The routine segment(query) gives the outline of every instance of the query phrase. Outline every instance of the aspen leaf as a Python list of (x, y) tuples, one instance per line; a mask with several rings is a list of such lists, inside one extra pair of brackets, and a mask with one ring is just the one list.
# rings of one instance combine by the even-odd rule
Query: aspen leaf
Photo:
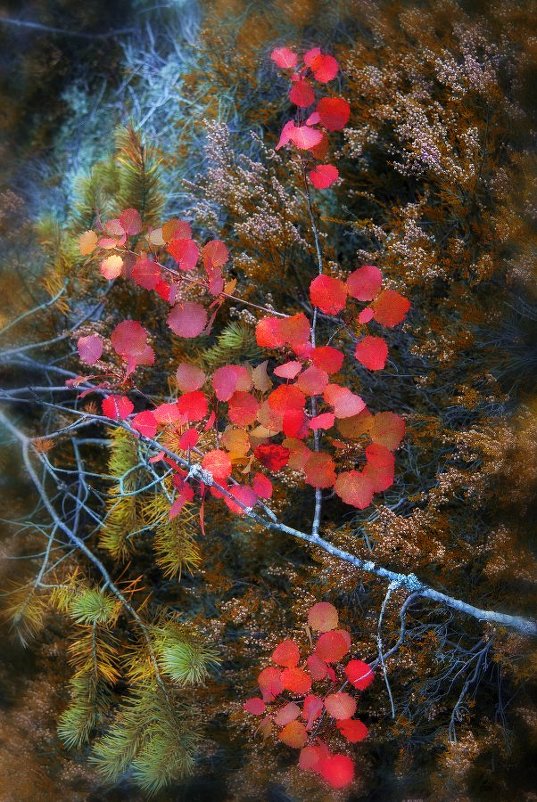
[(302, 695), (308, 693), (311, 688), (311, 677), (307, 672), (297, 667), (291, 667), (283, 670), (281, 674), (281, 679), (284, 689), (288, 690), (293, 693)]
[(98, 241), (98, 237), (96, 233), (92, 230), (88, 230), (81, 235), (78, 240), (78, 245), (80, 254), (84, 256), (90, 254), (94, 251), (97, 246)]
[(250, 373), (246, 367), (238, 365), (225, 365), (215, 371), (212, 377), (212, 382), (216, 396), (221, 401), (229, 401), (236, 391), (249, 391), (252, 386), (252, 378)]
[(273, 372), (278, 377), (290, 380), (294, 379), (302, 369), (302, 364), (297, 361), (290, 361), (276, 367)]
[(103, 352), (104, 343), (101, 337), (96, 334), (79, 337), (77, 343), (77, 347), (81, 360), (88, 365), (94, 365), (100, 358)]
[(319, 48), (313, 48), (304, 55), (304, 62), (312, 71), (316, 80), (320, 83), (326, 83), (332, 80), (336, 77), (339, 70), (339, 66), (337, 61), (333, 56), (326, 54), (322, 54)]
[(147, 290), (152, 290), (156, 288), (161, 278), (161, 271), (159, 266), (151, 259), (144, 257), (136, 260), (132, 270), (131, 277), (136, 284)]
[(221, 436), (221, 444), (227, 449), (232, 460), (244, 457), (248, 452), (250, 448), (250, 439), (248, 434), (244, 429), (238, 428), (228, 427)]
[(253, 697), (245, 701), (243, 705), (243, 709), (250, 714), (258, 716), (263, 714), (266, 710), (266, 706), (264, 702), (261, 698), (257, 697)]
[(172, 331), (177, 335), (186, 338), (193, 338), (199, 336), (206, 326), (207, 322), (207, 314), (206, 310), (200, 303), (187, 301), (175, 305), (167, 317), (167, 322)]
[(372, 420), (369, 430), (371, 438), (374, 442), (387, 448), (392, 452), (398, 447), (404, 436), (405, 430), (405, 422), (403, 418), (396, 414), (391, 412), (383, 412), (375, 415)]
[(199, 256), (199, 249), (197, 244), (193, 239), (172, 239), (167, 245), (167, 249), (170, 254), (178, 264), (180, 270), (187, 272), (192, 271), (196, 266)]
[(309, 367), (299, 376), (296, 384), (299, 389), (307, 395), (312, 396), (322, 394), (328, 383), (328, 374), (323, 370), (314, 365)]
[(333, 185), (339, 176), (339, 171), (334, 165), (318, 165), (308, 173), (308, 177), (313, 186), (318, 190), (326, 189)]
[(100, 271), (104, 278), (108, 280), (113, 280), (117, 278), (122, 274), (123, 268), (123, 259), (118, 255), (111, 255), (102, 261), (100, 267)]
[(356, 700), (350, 694), (343, 692), (338, 692), (333, 694), (329, 694), (324, 701), (325, 707), (330, 716), (336, 719), (348, 719), (352, 717), (356, 710)]
[(308, 150), (313, 148), (320, 143), (323, 137), (322, 132), (317, 129), (304, 125), (305, 126), (295, 126), (293, 130), (290, 133), (290, 139), (297, 148), (303, 150)]
[(315, 654), (327, 663), (334, 663), (340, 661), (345, 654), (349, 651), (350, 645), (350, 636), (346, 630), (331, 630), (320, 635), (315, 648)]
[(307, 668), (313, 680), (319, 681), (325, 678), (328, 673), (328, 667), (325, 661), (321, 659), (318, 655), (314, 654), (307, 657)]
[(268, 403), (271, 409), (282, 414), (291, 409), (296, 409), (303, 410), (306, 398), (303, 392), (295, 385), (289, 385), (285, 384), (278, 387), (272, 391), (268, 398)]
[(371, 480), (361, 472), (354, 470), (343, 472), (338, 474), (334, 487), (335, 492), (345, 503), (360, 509), (364, 509), (371, 503), (374, 493), (374, 486)]
[(272, 497), (273, 489), (272, 483), (270, 481), (264, 474), (260, 473), (256, 473), (254, 477), (252, 482), (252, 486), (254, 490), (259, 497), (264, 499), (268, 499)]
[(369, 301), (374, 299), (378, 294), (381, 288), (382, 280), (382, 274), (378, 267), (370, 265), (364, 265), (351, 273), (347, 278), (347, 286), (349, 295), (360, 301)]
[(308, 738), (306, 728), (301, 722), (294, 720), (285, 726), (281, 731), (279, 735), (279, 739), (288, 746), (292, 748), (301, 749), (307, 742)]
[(102, 411), (105, 416), (115, 420), (123, 420), (134, 411), (134, 405), (127, 396), (112, 395), (105, 398), (102, 402)]
[(306, 108), (315, 102), (315, 95), (312, 87), (309, 81), (300, 78), (293, 82), (292, 86), (289, 92), (289, 99), (292, 103), (301, 108)]
[(289, 449), (281, 445), (273, 444), (261, 444), (254, 450), (254, 456), (268, 469), (275, 472), (279, 471), (288, 463), (290, 454)]
[(318, 768), (319, 773), (331, 788), (338, 789), (344, 788), (353, 782), (355, 773), (355, 768), (352, 759), (345, 755), (336, 754), (325, 758), (319, 761)]
[(348, 718), (348, 719), (341, 720), (336, 722), (336, 727), (345, 738), (351, 743), (356, 743), (362, 741), (367, 737), (369, 732), (367, 726), (357, 719)]
[(182, 395), (177, 401), (177, 407), (186, 420), (190, 422), (195, 422), (203, 419), (208, 414), (208, 404), (206, 396), (202, 391), (196, 390)]
[(385, 366), (388, 354), (388, 347), (385, 340), (380, 337), (366, 336), (356, 345), (355, 354), (356, 359), (365, 367), (371, 370), (382, 370)]
[(311, 359), (314, 365), (329, 374), (336, 373), (341, 369), (344, 359), (344, 354), (337, 349), (330, 346), (321, 346), (314, 348), (311, 354)]
[(323, 312), (327, 314), (336, 314), (345, 308), (347, 297), (347, 288), (343, 281), (326, 275), (319, 275), (310, 283), (310, 298), (313, 305), (318, 307)]
[(125, 233), (129, 235), (136, 235), (142, 230), (142, 221), (139, 213), (135, 208), (130, 208), (125, 210), (120, 214), (119, 221)]
[(224, 451), (220, 449), (216, 449), (210, 451), (205, 454), (202, 460), (202, 467), (211, 473), (214, 479), (219, 483), (226, 480), (231, 475), (232, 469), (231, 461), (228, 454)]
[(294, 667), (298, 664), (300, 657), (300, 652), (296, 643), (292, 640), (284, 640), (276, 646), (271, 657), (272, 661), (279, 665), (286, 667)]
[(258, 677), (258, 684), (265, 702), (271, 701), (284, 690), (281, 678), (282, 671), (274, 667), (267, 667), (261, 671)]
[(308, 623), (312, 630), (323, 632), (327, 632), (337, 628), (339, 616), (337, 609), (333, 605), (328, 602), (318, 602), (309, 609), (308, 616)]
[(272, 61), (279, 67), (283, 69), (292, 69), (297, 65), (298, 58), (295, 52), (286, 47), (279, 47), (281, 48), (276, 48), (272, 51), (271, 56)]
[(394, 473), (395, 459), (393, 454), (385, 447), (377, 443), (374, 443), (366, 447), (365, 452), (367, 463), (364, 469), (363, 473), (371, 482), (373, 486), (374, 492), (381, 492), (392, 486), (394, 479)]
[(228, 405), (228, 416), (231, 422), (239, 425), (248, 425), (252, 423), (256, 420), (258, 410), (260, 405), (256, 398), (248, 392), (240, 391), (236, 391), (229, 400)]
[(113, 331), (111, 335), (111, 343), (116, 353), (126, 360), (127, 366), (127, 375), (134, 371), (137, 366), (154, 364), (155, 356), (153, 349), (147, 344), (148, 332), (138, 321), (126, 320), (118, 324)]
[(183, 392), (190, 392), (200, 389), (206, 381), (206, 374), (199, 368), (197, 366), (186, 363), (180, 363), (177, 368), (176, 373), (176, 379), (179, 389)]
[(375, 320), (379, 323), (387, 327), (394, 327), (403, 321), (410, 308), (410, 302), (406, 298), (395, 291), (388, 289), (381, 292), (375, 300), (372, 308)]
[(291, 141), (291, 137), (295, 130), (295, 124), (293, 120), (289, 120), (283, 127), (277, 144), (275, 147), (275, 151), (280, 149)]
[(311, 429), (315, 431), (322, 430), (327, 430), (333, 427), (335, 420), (335, 415), (332, 413), (322, 413), (314, 417), (309, 420), (309, 425)]
[(369, 307), (366, 307), (359, 313), (358, 318), (358, 322), (361, 324), (366, 324), (372, 320), (374, 316), (373, 308)]
[(184, 417), (179, 410), (176, 402), (172, 403), (165, 403), (158, 406), (152, 411), (159, 424), (166, 425), (168, 424), (185, 422)]
[(217, 268), (223, 267), (227, 262), (229, 258), (229, 251), (225, 243), (220, 240), (211, 240), (202, 249), (202, 259), (205, 268), (208, 272)]
[(289, 702), (278, 710), (274, 718), (274, 723), (278, 726), (283, 727), (292, 721), (296, 720), (300, 714), (300, 709), (297, 704), (293, 702)]
[(186, 221), (182, 221), (176, 218), (173, 218), (163, 224), (162, 229), (162, 235), (165, 242), (168, 242), (174, 239), (191, 239), (192, 235), (191, 225)]
[(324, 97), (318, 103), (316, 109), (320, 117), (321, 124), (329, 131), (338, 131), (343, 129), (349, 120), (350, 114), (350, 107), (347, 101), (341, 98)]
[(152, 438), (155, 436), (158, 426), (157, 420), (154, 414), (148, 410), (139, 413), (135, 415), (131, 423), (132, 427), (145, 437)]
[[(234, 485), (229, 491), (233, 498), (224, 497), (224, 502), (231, 512), (238, 515), (245, 515), (247, 511), (243, 508), (253, 508), (257, 501), (257, 497), (254, 491), (251, 487), (244, 485)], [(240, 502), (240, 504), (236, 503), (234, 500)]]
[(335, 465), (331, 456), (324, 452), (313, 452), (304, 465), (304, 470), (307, 483), (313, 487), (320, 489), (328, 488), (333, 486), (336, 480)]
[(332, 406), (336, 418), (347, 418), (359, 414), (365, 407), (365, 403), (361, 397), (353, 393), (348, 388), (335, 384), (329, 384), (324, 388), (323, 396), (327, 404)]
[(306, 729), (311, 731), (314, 721), (318, 719), (322, 712), (323, 708), (323, 700), (318, 696), (309, 693), (304, 699), (303, 705), (302, 716), (306, 721)]
[(354, 688), (361, 690), (365, 689), (374, 681), (374, 673), (368, 664), (360, 660), (352, 660), (345, 666), (345, 673), (349, 681)]
[(268, 365), (268, 359), (262, 363), (256, 366), (252, 371), (252, 379), (255, 389), (261, 392), (266, 392), (272, 388), (272, 382), (268, 375), (267, 369)]
[(185, 431), (181, 435), (179, 439), (179, 447), (183, 450), (187, 450), (191, 449), (195, 447), (199, 440), (200, 435), (198, 431), (194, 428), (190, 428)]

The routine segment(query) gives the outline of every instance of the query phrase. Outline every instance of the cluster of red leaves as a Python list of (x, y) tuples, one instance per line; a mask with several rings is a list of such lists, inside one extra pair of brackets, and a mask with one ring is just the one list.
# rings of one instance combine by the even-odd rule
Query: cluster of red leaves
[(331, 751), (325, 739), (336, 732), (348, 743), (356, 743), (368, 737), (368, 727), (354, 716), (357, 708), (356, 696), (343, 689), (348, 685), (362, 692), (373, 682), (374, 674), (368, 663), (354, 659), (342, 664), (351, 649), (351, 636), (347, 630), (338, 629), (338, 611), (328, 602), (319, 602), (309, 610), (308, 623), (310, 629), (320, 633), (316, 643), (310, 654), (302, 661), (299, 646), (292, 640), (283, 640), (274, 650), (271, 657), (273, 665), (262, 670), (257, 679), (261, 696), (248, 699), (243, 706), (246, 712), (262, 718), (258, 729), (266, 739), (276, 730), (278, 740), (291, 748), (300, 749), (298, 766), (305, 771), (315, 772), (331, 787), (337, 789), (347, 786), (354, 780), (355, 770), (354, 761), (348, 755)]
[[(327, 158), (328, 142), (327, 132), (339, 131), (344, 128), (350, 118), (350, 106), (345, 99), (338, 97), (323, 97), (316, 101), (315, 83), (326, 84), (336, 78), (339, 71), (339, 64), (333, 56), (321, 53), (321, 49), (317, 47), (305, 52), (300, 66), (298, 55), (290, 49), (284, 47), (274, 49), (270, 57), (279, 68), (291, 71), (291, 85), (288, 96), (290, 101), (298, 108), (294, 120), (289, 120), (283, 127), (276, 149), (277, 150), (290, 143), (300, 151), (309, 153), (314, 161), (322, 162)], [(332, 164), (317, 164), (313, 161), (307, 176), (316, 189), (327, 189), (339, 178), (339, 170)]]
[[(260, 347), (285, 353), (282, 363), (274, 365), (267, 360), (256, 366), (228, 364), (219, 368), (210, 376), (194, 365), (183, 363), (177, 368), (176, 381), (179, 392), (177, 399), (134, 413), (134, 405), (125, 392), (133, 387), (135, 369), (155, 363), (147, 329), (132, 319), (117, 324), (108, 341), (96, 334), (80, 337), (77, 348), (82, 361), (113, 377), (96, 386), (112, 393), (102, 402), (103, 415), (128, 422), (140, 436), (153, 439), (171, 435), (176, 453), (183, 451), (185, 460), (197, 459), (206, 473), (203, 483), (162, 452), (151, 459), (162, 459), (173, 471), (176, 496), (169, 515), (176, 516), (198, 489), (202, 502), (207, 492), (223, 501), (234, 514), (243, 514), (272, 496), (272, 483), (265, 471), (275, 474), (287, 469), (302, 473), (305, 483), (318, 490), (331, 489), (346, 504), (362, 509), (394, 482), (394, 452), (404, 435), (404, 420), (391, 412), (372, 415), (361, 397), (336, 381), (346, 356), (337, 347), (312, 345), (312, 321), (303, 313), (268, 316), (257, 321), (256, 338)], [(225, 243), (215, 239), (200, 245), (193, 237), (190, 223), (173, 218), (158, 228), (145, 228), (137, 210), (127, 209), (117, 217), (102, 224), (99, 231), (86, 231), (79, 239), (80, 253), (101, 259), (100, 271), (107, 280), (125, 279), (158, 296), (171, 307), (166, 320), (174, 335), (188, 339), (209, 333), (218, 310), (233, 290), (235, 282), (225, 283), (223, 270), (230, 257)], [(402, 322), (411, 304), (399, 293), (382, 287), (382, 274), (376, 266), (366, 265), (356, 269), (344, 280), (323, 274), (313, 279), (309, 289), (311, 305), (330, 318), (344, 313), (343, 323), (348, 330), (353, 315), (360, 332), (371, 321), (390, 328)], [(337, 60), (315, 48), (306, 53), (299, 68), (297, 54), (284, 47), (272, 52), (272, 60), (281, 68), (293, 70), (290, 97), (301, 113), (315, 102), (314, 82), (324, 84), (337, 77)], [(316, 148), (328, 131), (341, 130), (348, 118), (348, 106), (342, 98), (322, 97), (303, 125), (287, 122), (288, 141), (320, 158)], [(382, 337), (367, 335), (357, 339), (355, 357), (367, 369), (380, 370), (385, 364), (389, 348)], [(355, 443), (356, 463), (352, 470), (337, 471), (337, 451), (348, 447), (345, 437), (355, 440), (363, 436), (365, 448)], [(215, 431), (215, 448), (204, 453), (196, 447), (201, 433)], [(104, 352), (118, 355), (122, 368), (102, 362)], [(319, 164), (313, 169), (326, 175), (335, 167)], [(353, 307), (356, 301), (369, 304), (358, 313)], [(320, 435), (331, 451), (319, 449)]]
[[(362, 398), (333, 379), (345, 362), (343, 352), (332, 346), (311, 346), (311, 320), (303, 313), (288, 316), (271, 316), (260, 319), (256, 328), (257, 345), (273, 350), (282, 349), (293, 357), (273, 367), (273, 378), (269, 377), (268, 360), (254, 368), (242, 365), (224, 365), (209, 378), (200, 368), (184, 363), (177, 368), (176, 382), (181, 395), (175, 400), (135, 414), (130, 423), (144, 437), (154, 438), (161, 429), (177, 429), (177, 447), (188, 455), (195, 449), (201, 432), (213, 429), (217, 420), (227, 419), (228, 425), (218, 447), (202, 456), (202, 466), (227, 493), (211, 485), (209, 493), (222, 499), (232, 512), (241, 514), (272, 493), (271, 480), (258, 470), (260, 466), (275, 474), (287, 468), (302, 472), (305, 482), (315, 489), (333, 489), (343, 502), (362, 509), (370, 504), (374, 495), (391, 486), (394, 476), (394, 455), (404, 433), (404, 421), (390, 412), (372, 416)], [(146, 241), (164, 249), (178, 265), (167, 270), (155, 257), (126, 249), (122, 267), (132, 263), (125, 276), (149, 291), (154, 290), (172, 306), (166, 321), (175, 335), (190, 339), (208, 331), (225, 295), (222, 269), (230, 257), (225, 244), (216, 239), (200, 247), (193, 238), (188, 222), (173, 220), (145, 234)], [(352, 299), (371, 302), (356, 318), (362, 327), (366, 318), (391, 327), (402, 321), (409, 307), (408, 301), (396, 292), (382, 288), (382, 274), (375, 266), (363, 266), (353, 271), (345, 281), (325, 275), (318, 276), (310, 284), (310, 301), (323, 313), (333, 316), (341, 313)], [(125, 365), (118, 384), (124, 387), (137, 367), (153, 365), (155, 356), (146, 330), (138, 321), (126, 320), (115, 326), (108, 343)], [(371, 439), (363, 453), (363, 467), (338, 473), (334, 454), (307, 445), (314, 432), (324, 432), (336, 453), (345, 443), (329, 433), (337, 425), (341, 434), (347, 424), (358, 428)], [(382, 337), (366, 336), (357, 342), (355, 356), (366, 367), (376, 371), (384, 366), (388, 348)], [(78, 342), (79, 357), (88, 365), (99, 364), (106, 341), (97, 334), (81, 337)], [(132, 415), (134, 408), (128, 396), (114, 393), (103, 401), (103, 414), (121, 421)], [(175, 516), (195, 494), (185, 478), (187, 473), (171, 460), (166, 460), (175, 470), (177, 497), (170, 514)], [(194, 280), (201, 296), (209, 299), (208, 310), (201, 301), (181, 300), (182, 282)], [(137, 220), (134, 210), (127, 210), (105, 231), (114, 231), (125, 247), (127, 233), (120, 234), (121, 220)], [(109, 237), (98, 239), (95, 234), (93, 247), (109, 247)], [(234, 464), (241, 466), (241, 482), (232, 477)], [(88, 231), (81, 240), (81, 251), (89, 250)], [(311, 400), (315, 399), (315, 415), (308, 411)], [(253, 473), (254, 479), (245, 483), (243, 476)], [(200, 494), (203, 499), (206, 489), (200, 482)], [(141, 234), (137, 224), (129, 229)], [(99, 387), (109, 389), (111, 384), (104, 382)]]

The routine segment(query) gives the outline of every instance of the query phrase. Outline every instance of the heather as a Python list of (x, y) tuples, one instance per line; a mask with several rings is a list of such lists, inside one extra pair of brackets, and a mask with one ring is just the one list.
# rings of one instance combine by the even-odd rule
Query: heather
[[(536, 486), (534, 137), (535, 9), (531, 3), (395, 2), (223, 2), (119, 5), (82, 11), (66, 0), (60, 4), (32, 3), (30, 18), (64, 31), (31, 33), (1, 24), (3, 38), (32, 44), (17, 56), (19, 98), (5, 80), (1, 208), (3, 313), (0, 351), (3, 495), (2, 584), (6, 653), (0, 676), (5, 696), (1, 754), (6, 800), (178, 799), (267, 800), (534, 799), (535, 547), (533, 537)], [(76, 43), (65, 30), (91, 35)]]

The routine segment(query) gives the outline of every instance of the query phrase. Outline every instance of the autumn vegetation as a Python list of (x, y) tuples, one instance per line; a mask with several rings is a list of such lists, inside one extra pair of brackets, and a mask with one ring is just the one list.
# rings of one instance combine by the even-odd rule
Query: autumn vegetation
[[(535, 301), (531, 76), (536, 67), (531, 9), (504, 2), (481, 10), (450, 0), (404, 5), (392, 2), (268, 3), (210, 0), (201, 11), (151, 10), (114, 53), (132, 90), (123, 96), (113, 144), (67, 185), (66, 212), (25, 211), (25, 192), (2, 194), (6, 265), (0, 279), (11, 308), (4, 310), (0, 364), (6, 493), (2, 608), (13, 651), (2, 674), (11, 709), (4, 725), (4, 773), (13, 777), (5, 800), (85, 799), (358, 800), (533, 800), (532, 750), (536, 733), (532, 699), (535, 652), (535, 561), (531, 525), (537, 479), (534, 367)], [(22, 750), (42, 795), (14, 766)], [(31, 664), (17, 686), (14, 675), (30, 654)], [(30, 288), (19, 260), (35, 266)]]

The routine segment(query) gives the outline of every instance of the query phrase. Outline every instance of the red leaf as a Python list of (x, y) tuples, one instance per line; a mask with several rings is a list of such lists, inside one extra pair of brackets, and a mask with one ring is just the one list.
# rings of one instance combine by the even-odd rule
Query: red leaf
[(167, 321), (168, 325), (176, 335), (186, 338), (193, 338), (199, 336), (204, 329), (207, 323), (207, 311), (202, 305), (196, 302), (187, 301), (178, 304), (173, 308), (168, 316)]
[(188, 429), (179, 437), (179, 447), (183, 450), (187, 450), (195, 447), (200, 438), (199, 432), (195, 429)]
[(295, 126), (293, 130), (290, 133), (290, 139), (297, 148), (304, 150), (308, 150), (313, 148), (321, 142), (323, 137), (322, 132), (317, 129), (304, 125), (305, 126)]
[(153, 413), (159, 424), (167, 424), (179, 422), (185, 422), (184, 417), (179, 410), (176, 402), (172, 403), (165, 403), (157, 406)]
[(306, 721), (306, 729), (311, 731), (314, 721), (318, 719), (322, 712), (323, 708), (323, 700), (318, 696), (310, 694), (304, 698), (302, 716)]
[(349, 742), (354, 743), (364, 740), (368, 735), (368, 727), (359, 720), (350, 718), (343, 720), (337, 721), (336, 726), (340, 732)]
[(381, 324), (391, 328), (402, 322), (410, 308), (410, 303), (407, 298), (392, 290), (387, 289), (382, 291), (376, 299), (373, 305), (373, 311), (375, 320)]
[(228, 454), (224, 450), (216, 449), (206, 453), (202, 460), (202, 467), (211, 473), (214, 479), (220, 484), (230, 476), (232, 471), (232, 465)]
[(355, 689), (364, 690), (374, 681), (374, 673), (368, 664), (360, 660), (350, 660), (345, 669), (345, 673), (349, 681)]
[(311, 282), (309, 291), (312, 304), (320, 309), (324, 313), (333, 315), (337, 314), (345, 308), (347, 297), (347, 289), (345, 284), (341, 280), (325, 275), (319, 275)]
[(294, 121), (290, 120), (283, 126), (277, 145), (275, 146), (275, 150), (278, 150), (290, 142), (293, 134), (295, 130), (295, 125)]
[(347, 418), (358, 414), (366, 407), (365, 403), (361, 397), (351, 392), (348, 388), (335, 384), (329, 384), (324, 388), (323, 396), (327, 404), (333, 407), (336, 418)]
[(345, 503), (360, 509), (364, 509), (371, 503), (374, 493), (374, 487), (372, 482), (362, 473), (352, 469), (351, 471), (343, 472), (338, 475), (334, 487), (336, 493)]
[(254, 450), (254, 456), (269, 470), (276, 472), (282, 469), (289, 461), (290, 452), (288, 448), (275, 444), (261, 444)]
[(183, 484), (169, 511), (169, 519), (172, 520), (179, 514), (185, 505), (187, 503), (192, 501), (194, 497), (194, 492), (191, 486), (187, 484)]
[(350, 645), (350, 636), (346, 630), (332, 630), (322, 634), (319, 638), (315, 650), (315, 654), (327, 663), (332, 663), (339, 662), (344, 655), (349, 651)]
[(304, 345), (309, 342), (310, 334), (310, 323), (304, 313), (300, 313), (286, 318), (279, 318), (279, 327), (283, 338), (283, 342), (289, 344), (294, 349)]
[(290, 437), (304, 439), (308, 433), (308, 420), (304, 411), (300, 409), (289, 409), (284, 412), (283, 417), (283, 431), (286, 437)]
[(229, 258), (229, 252), (225, 243), (219, 240), (211, 240), (202, 249), (202, 257), (205, 268), (207, 272), (210, 272), (225, 265)]
[(311, 85), (307, 80), (299, 78), (298, 80), (294, 81), (289, 93), (289, 100), (297, 106), (301, 108), (306, 108), (315, 102), (315, 95)]
[(321, 53), (319, 48), (315, 48), (304, 54), (304, 63), (313, 71), (315, 79), (321, 83), (326, 83), (332, 80), (336, 77), (339, 70), (339, 66), (337, 61), (333, 56)]
[(372, 320), (374, 316), (373, 308), (369, 307), (365, 307), (358, 315), (358, 322), (361, 324), (366, 324)]
[(325, 661), (321, 659), (318, 655), (314, 654), (307, 657), (307, 664), (308, 670), (313, 680), (320, 681), (326, 677), (328, 672), (328, 667)]
[(200, 390), (195, 391), (183, 394), (177, 401), (177, 406), (180, 412), (187, 421), (193, 422), (201, 420), (207, 415), (208, 409), (208, 403), (205, 394)]
[(199, 250), (198, 246), (194, 240), (181, 238), (175, 239), (168, 243), (167, 250), (178, 264), (179, 268), (186, 272), (193, 270), (196, 266), (199, 256)]
[(306, 482), (313, 487), (320, 489), (332, 487), (336, 481), (335, 466), (334, 462), (331, 456), (324, 452), (314, 452), (305, 463), (304, 470), (306, 478)]
[(273, 667), (267, 667), (261, 671), (258, 677), (258, 684), (262, 693), (263, 699), (266, 702), (271, 701), (283, 691), (283, 687), (280, 670)]
[(224, 496), (224, 501), (226, 505), (234, 514), (241, 515), (247, 514), (245, 508), (253, 508), (257, 501), (257, 496), (251, 487), (242, 485), (234, 485), (229, 491), (231, 495), (236, 501), (240, 502), (240, 504), (235, 503), (231, 498)]
[(262, 699), (254, 697), (247, 700), (243, 705), (243, 709), (250, 714), (258, 716), (263, 714), (266, 710), (266, 706)]
[(291, 69), (296, 66), (298, 59), (297, 55), (293, 51), (286, 47), (279, 47), (281, 48), (276, 48), (272, 51), (271, 56), (272, 61), (279, 67), (283, 69)]
[(247, 392), (241, 391), (236, 391), (230, 399), (228, 406), (228, 416), (231, 422), (241, 426), (245, 426), (253, 423), (256, 419), (260, 404), (254, 396)]
[(343, 692), (338, 692), (333, 694), (329, 694), (325, 699), (324, 703), (327, 711), (334, 719), (350, 719), (354, 714), (356, 710), (356, 700), (350, 694)]
[(339, 178), (339, 170), (333, 165), (318, 165), (308, 173), (309, 179), (314, 187), (320, 190), (328, 188)]
[(325, 97), (320, 100), (316, 109), (319, 114), (322, 125), (329, 131), (337, 131), (343, 129), (349, 120), (350, 114), (350, 107), (347, 101), (341, 98), (337, 98)]
[(282, 365), (276, 367), (273, 372), (278, 377), (290, 380), (294, 379), (302, 369), (302, 364), (297, 361), (290, 361)]
[[(266, 317), (257, 322), (256, 329), (256, 342), (260, 347), (275, 348), (283, 346), (285, 342), (285, 338), (281, 329), (281, 319), (276, 317)], [(309, 334), (309, 326), (308, 331)]]
[(102, 338), (96, 334), (80, 337), (77, 342), (77, 348), (81, 359), (85, 364), (94, 365), (100, 358), (102, 354), (104, 345)]
[(311, 354), (312, 361), (315, 366), (325, 371), (329, 374), (336, 373), (341, 369), (344, 359), (344, 354), (337, 349), (330, 346), (321, 346), (315, 348)]
[(355, 770), (353, 761), (347, 755), (334, 754), (319, 761), (318, 770), (320, 774), (331, 788), (338, 789), (348, 786), (353, 782)]
[(142, 221), (137, 209), (130, 208), (125, 210), (120, 214), (119, 221), (125, 233), (129, 235), (136, 235), (142, 230)]
[(263, 474), (258, 472), (255, 475), (252, 482), (252, 486), (257, 496), (264, 499), (268, 499), (272, 497), (273, 488), (272, 484), (268, 478)]
[(374, 443), (366, 447), (365, 452), (367, 463), (362, 474), (372, 482), (374, 492), (381, 492), (392, 486), (394, 479), (394, 469), (395, 459), (393, 454), (385, 447), (376, 443)]
[(322, 632), (327, 632), (337, 628), (339, 616), (337, 609), (331, 604), (327, 602), (318, 602), (309, 609), (308, 616), (308, 625), (314, 630)]
[(300, 652), (296, 643), (292, 640), (284, 640), (276, 646), (271, 657), (272, 661), (281, 666), (289, 668), (296, 667), (300, 659)]
[(117, 354), (123, 357), (127, 363), (127, 374), (130, 374), (138, 365), (153, 365), (155, 358), (154, 350), (147, 343), (148, 334), (138, 321), (126, 320), (117, 325), (111, 335), (111, 342), (113, 347)]
[(309, 420), (309, 425), (311, 429), (315, 431), (322, 430), (326, 430), (330, 429), (334, 425), (335, 419), (335, 415), (332, 413), (322, 413)]
[(388, 354), (388, 347), (385, 340), (380, 337), (366, 336), (356, 345), (355, 354), (356, 359), (365, 367), (371, 370), (382, 370), (385, 366)]
[(134, 411), (134, 406), (128, 397), (124, 396), (113, 395), (106, 398), (102, 401), (102, 410), (104, 415), (112, 419), (119, 420), (123, 420)]
[(307, 771), (317, 772), (319, 764), (323, 756), (321, 751), (318, 746), (312, 745), (306, 745), (301, 751), (298, 765), (302, 770)]
[(155, 436), (158, 426), (157, 420), (152, 412), (148, 410), (138, 413), (133, 419), (130, 425), (142, 435), (149, 438), (153, 438)]
[(322, 394), (328, 383), (328, 374), (323, 370), (313, 365), (308, 368), (299, 376), (296, 385), (307, 395), (312, 396)]
[(193, 365), (186, 363), (180, 363), (177, 369), (176, 374), (177, 385), (182, 392), (189, 392), (200, 389), (206, 381), (206, 375), (201, 369)]
[(306, 398), (303, 392), (295, 385), (281, 385), (269, 394), (268, 402), (271, 409), (282, 414), (291, 409), (296, 409), (303, 410)]
[(161, 268), (152, 260), (145, 257), (140, 257), (135, 263), (131, 275), (132, 280), (139, 286), (148, 290), (152, 290), (156, 288), (161, 279)]
[(311, 688), (311, 679), (310, 675), (300, 668), (293, 667), (282, 670), (281, 679), (284, 689), (291, 691), (293, 693), (302, 695), (308, 693)]
[(369, 301), (374, 299), (380, 290), (382, 282), (382, 272), (375, 266), (369, 265), (365, 265), (351, 272), (347, 279), (347, 288), (350, 295), (360, 301)]

